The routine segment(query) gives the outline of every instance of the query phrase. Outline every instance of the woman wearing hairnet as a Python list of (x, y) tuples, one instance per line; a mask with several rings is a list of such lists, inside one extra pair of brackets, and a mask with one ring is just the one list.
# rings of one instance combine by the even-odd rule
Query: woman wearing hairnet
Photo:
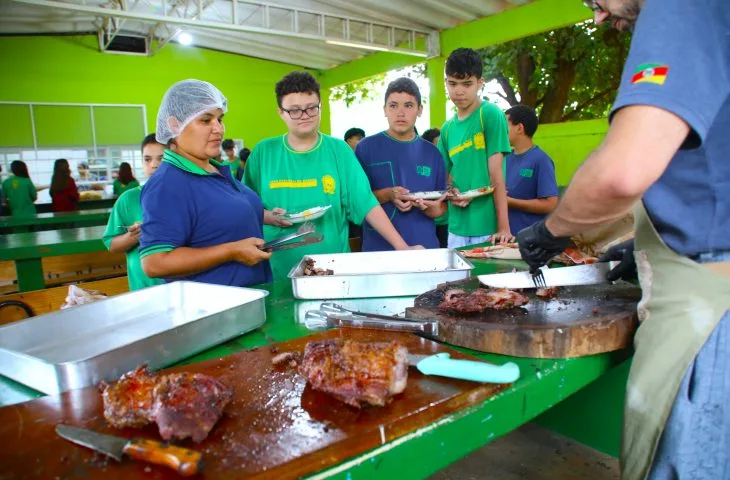
[(141, 191), (143, 219), (139, 250), (144, 272), (150, 277), (163, 278), (168, 282), (181, 279), (225, 285), (243, 286), (269, 282), (272, 278), (268, 260), (271, 254), (258, 249), (262, 245), (264, 213), (262, 202), (254, 192), (233, 179), (228, 165), (211, 160), (219, 154), (224, 132), (223, 117), (227, 109), (227, 100), (219, 90), (210, 83), (197, 80), (184, 80), (173, 85), (165, 94), (158, 112), (156, 136), (158, 143), (174, 145), (174, 151), (166, 149), (160, 166)]

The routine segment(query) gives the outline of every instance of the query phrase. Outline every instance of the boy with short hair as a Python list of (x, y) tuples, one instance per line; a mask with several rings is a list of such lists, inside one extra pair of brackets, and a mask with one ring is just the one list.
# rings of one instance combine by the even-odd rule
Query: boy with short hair
[(510, 227), (515, 234), (544, 218), (558, 205), (558, 188), (556, 180), (554, 163), (550, 157), (533, 142), (533, 137), (538, 127), (538, 117), (533, 109), (524, 105), (516, 105), (506, 111), (510, 144), (515, 148), (506, 158), (507, 167), (506, 180), (507, 185)]
[[(298, 213), (315, 207), (332, 206), (321, 218), (314, 220), (318, 232), (324, 236), (322, 243), (276, 252), (270, 260), (275, 279), (285, 278), (289, 271), (306, 254), (349, 252), (348, 220), (360, 224), (366, 219), (393, 247), (400, 250), (409, 248), (393, 226), (372, 192), (367, 178), (350, 147), (343, 141), (319, 132), (321, 102), (319, 84), (311, 74), (299, 71), (290, 73), (275, 85), (279, 116), (287, 126), (287, 133), (257, 143), (248, 159), (243, 182), (260, 196), (266, 209), (281, 207), (292, 213)], [(264, 225), (264, 234), (267, 241), (296, 231), (297, 226), (283, 227)]]
[[(164, 283), (163, 279), (151, 278), (146, 275), (142, 268), (138, 250), (141, 231), (142, 216), (141, 197), (141, 185), (121, 194), (114, 205), (102, 241), (110, 252), (125, 252), (127, 261), (127, 272), (130, 291), (137, 290)], [(162, 161), (165, 146), (157, 142), (154, 133), (145, 137), (142, 143), (143, 167), (143, 172), (146, 178), (151, 177), (157, 169)]]
[[(410, 244), (419, 243), (428, 248), (439, 248), (434, 220), (446, 211), (445, 194), (438, 200), (413, 199), (408, 192), (420, 192), (446, 190), (446, 171), (440, 153), (436, 147), (416, 134), (415, 123), (422, 113), (421, 94), (415, 82), (409, 78), (403, 77), (395, 80), (388, 85), (385, 95), (384, 111), (389, 126), (387, 130), (366, 138), (358, 144), (355, 152), (369, 180), (373, 192), (393, 224), (405, 241)], [(381, 251), (394, 249), (368, 224), (364, 224), (362, 251)]]
[(357, 144), (365, 138), (365, 133), (363, 129), (356, 127), (354, 127), (349, 129), (345, 132), (344, 137), (345, 142), (349, 145), (352, 150), (355, 151)]
[(497, 106), (481, 99), (478, 94), (484, 84), (482, 59), (475, 50), (460, 48), (450, 53), (445, 66), (446, 84), (448, 95), (457, 108), (457, 114), (442, 125), (439, 148), (445, 160), (450, 182), (456, 193), (492, 185), (494, 189), (493, 194), (469, 199), (457, 196), (450, 198), (448, 248), (456, 248), (488, 241), (499, 243), (510, 241), (512, 237), (509, 224), (507, 199), (504, 178), (504, 155), (510, 152), (505, 116)]

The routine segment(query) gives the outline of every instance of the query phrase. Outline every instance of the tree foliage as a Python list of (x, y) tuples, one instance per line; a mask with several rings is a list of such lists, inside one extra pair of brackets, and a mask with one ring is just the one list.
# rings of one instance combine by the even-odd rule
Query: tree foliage
[(603, 117), (607, 115), (619, 85), (623, 66), (629, 48), (630, 38), (612, 29), (598, 28), (591, 22), (584, 22), (557, 30), (520, 39), (480, 50), (485, 63), (485, 81), (497, 80), (505, 94), (500, 94), (510, 105), (525, 104), (538, 110), (540, 123), (550, 123)]
[[(364, 101), (377, 100), (383, 100), (376, 97), (382, 95), (385, 90), (387, 74), (383, 73), (369, 78), (352, 82), (331, 88), (330, 101), (343, 101), (348, 107), (355, 103), (360, 103)], [(427, 77), (427, 63), (421, 63), (401, 70), (402, 76), (406, 76), (414, 79)], [(422, 100), (425, 105), (428, 99), (424, 97)]]

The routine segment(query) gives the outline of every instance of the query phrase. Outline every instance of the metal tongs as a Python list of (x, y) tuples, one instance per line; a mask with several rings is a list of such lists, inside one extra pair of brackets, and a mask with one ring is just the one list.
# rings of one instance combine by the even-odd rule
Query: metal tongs
[(321, 304), (320, 309), (307, 311), (305, 315), (305, 326), (311, 330), (327, 328), (345, 327), (409, 332), (422, 334), (434, 337), (438, 335), (438, 322), (423, 320), (410, 320), (402, 317), (362, 312), (351, 310), (332, 302), (325, 302)]
[(300, 247), (306, 245), (320, 243), (323, 239), (323, 235), (316, 235), (316, 229), (314, 224), (310, 222), (306, 222), (298, 228), (296, 232), (265, 243), (261, 248), (262, 250), (272, 252)]

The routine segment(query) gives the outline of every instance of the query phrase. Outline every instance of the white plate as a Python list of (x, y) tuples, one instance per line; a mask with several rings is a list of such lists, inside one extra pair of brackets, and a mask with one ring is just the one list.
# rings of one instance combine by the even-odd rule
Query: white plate
[(405, 196), (414, 198), (418, 199), (433, 200), (439, 199), (446, 191), (425, 191), (423, 192), (412, 192), (405, 195)]
[(486, 186), (475, 189), (469, 190), (465, 192), (461, 192), (453, 198), (458, 198), (469, 199), (482, 196), (491, 194), (494, 190), (494, 186)]
[(282, 219), (283, 218), (289, 221), (294, 224), (301, 223), (308, 221), (317, 219), (323, 216), (331, 207), (331, 204), (323, 207), (314, 207), (301, 212), (295, 213), (287, 213), (282, 215)]

